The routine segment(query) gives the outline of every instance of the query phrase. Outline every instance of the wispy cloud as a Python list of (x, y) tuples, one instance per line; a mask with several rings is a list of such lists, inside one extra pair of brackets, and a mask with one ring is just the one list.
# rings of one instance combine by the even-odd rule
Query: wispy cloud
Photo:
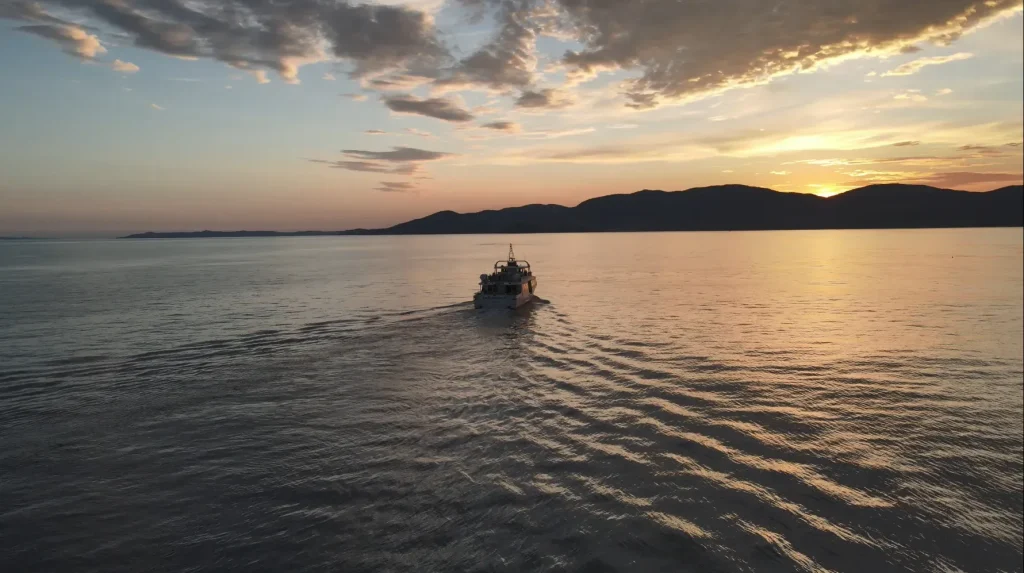
[(141, 69), (136, 65), (130, 62), (126, 62), (119, 59), (115, 59), (111, 66), (113, 70), (123, 73), (129, 73), (129, 74), (138, 72)]
[(892, 144), (892, 146), (897, 147), (901, 147), (916, 146), (920, 144), (920, 141), (902, 141)]
[(1024, 173), (1010, 173), (998, 172), (994, 173), (957, 171), (959, 172), (944, 172), (936, 173), (922, 179), (921, 182), (941, 187), (955, 188), (963, 186), (970, 186), (984, 184), (1020, 184), (1024, 178)]
[(593, 127), (587, 127), (585, 128), (576, 128), (557, 130), (539, 130), (523, 133), (520, 137), (527, 139), (555, 139), (591, 133), (597, 130)]
[(481, 127), (492, 130), (513, 133), (520, 131), (520, 125), (511, 121), (502, 121), (496, 121), (482, 124)]
[(537, 91), (529, 90), (523, 91), (517, 99), (515, 103), (516, 107), (531, 109), (560, 109), (571, 105), (575, 102), (567, 93), (554, 89), (542, 89)]
[(905, 63), (881, 75), (884, 77), (897, 76), (906, 76), (915, 74), (925, 67), (944, 64), (952, 62), (965, 60), (973, 57), (972, 53), (957, 53), (953, 55), (922, 58)]
[(407, 182), (382, 182), (374, 189), (384, 192), (405, 192), (413, 190), (415, 188), (414, 184)]
[(920, 90), (912, 89), (901, 92), (895, 95), (893, 99), (898, 100), (906, 100), (918, 103), (928, 101), (927, 97), (920, 93)]
[(347, 159), (339, 160), (310, 159), (311, 162), (325, 164), (335, 168), (361, 172), (412, 175), (418, 172), (421, 164), (455, 157), (455, 154), (401, 146), (392, 147), (390, 151), (378, 151), (347, 149), (341, 152)]
[(336, 81), (336, 77), (331, 73), (324, 73), (322, 77), (322, 80), (327, 81)]
[(420, 99), (414, 96), (405, 95), (385, 98), (385, 105), (394, 112), (421, 115), (451, 122), (467, 122), (473, 120), (474, 116), (451, 99), (439, 98)]
[(432, 151), (408, 147), (394, 147), (389, 151), (371, 151), (346, 149), (341, 152), (346, 155), (366, 160), (397, 162), (433, 161), (454, 156), (450, 153)]
[(39, 24), (22, 26), (16, 29), (55, 41), (61, 46), (64, 52), (79, 58), (89, 60), (107, 51), (96, 35), (90, 34), (78, 26), (68, 25)]
[(161, 111), (165, 110), (165, 108), (155, 103), (151, 103), (150, 106), (153, 110)]

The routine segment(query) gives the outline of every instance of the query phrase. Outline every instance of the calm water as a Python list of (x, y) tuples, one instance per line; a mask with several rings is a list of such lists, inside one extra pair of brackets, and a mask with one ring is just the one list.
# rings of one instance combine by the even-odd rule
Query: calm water
[(1024, 444), (1022, 230), (957, 230), (561, 235), (514, 236), (518, 256), (533, 263), (543, 301), (514, 313), (477, 313), (469, 303), (479, 275), (505, 255), (510, 237), (495, 236), (0, 243), (0, 571), (849, 571), (1021, 572)]

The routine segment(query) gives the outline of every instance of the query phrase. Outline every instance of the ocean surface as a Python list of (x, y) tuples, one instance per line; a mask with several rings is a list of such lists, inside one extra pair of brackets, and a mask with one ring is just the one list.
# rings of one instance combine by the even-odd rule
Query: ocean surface
[[(492, 236), (350, 237), (203, 240), (11, 241), (0, 244), (0, 570), (5, 572), (160, 571), (684, 572), (688, 571), (1005, 572), (1022, 571), (1024, 393), (1024, 242), (1021, 229), (964, 229)], [(478, 312), (470, 302), (480, 275), (506, 255), (509, 241), (539, 275), (538, 301), (516, 312)]]

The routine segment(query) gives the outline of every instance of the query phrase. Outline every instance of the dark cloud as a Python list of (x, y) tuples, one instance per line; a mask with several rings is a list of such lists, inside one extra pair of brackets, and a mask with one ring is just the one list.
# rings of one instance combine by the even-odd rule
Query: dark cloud
[(386, 135), (389, 133), (386, 131), (375, 129), (371, 129), (369, 130), (365, 130), (364, 133), (370, 135)]
[(360, 172), (396, 174), (401, 175), (412, 175), (418, 172), (421, 163), (445, 159), (454, 156), (454, 154), (407, 147), (393, 147), (391, 151), (343, 150), (342, 152), (348, 159), (334, 161), (330, 160), (312, 159), (311, 162), (326, 164), (336, 168)]
[(415, 188), (413, 184), (408, 182), (381, 182), (379, 187), (374, 188), (377, 190), (384, 192), (405, 192), (414, 190)]
[(523, 91), (517, 99), (515, 105), (521, 108), (561, 108), (572, 104), (571, 99), (560, 91), (553, 89), (542, 89), (537, 91), (529, 90)]
[(389, 97), (384, 99), (386, 106), (393, 111), (403, 113), (416, 114), (453, 122), (465, 122), (470, 121), (475, 117), (450, 99), (440, 98), (419, 99), (413, 96), (402, 95), (402, 96)]
[[(540, 23), (534, 19), (535, 11), (530, 1), (503, 0), (499, 5), (497, 17), (498, 26), (495, 36), (471, 55), (459, 61), (455, 67), (445, 71), (444, 77), (435, 82), (441, 86), (484, 86), (492, 89), (503, 90), (510, 87), (524, 88), (532, 84), (537, 63), (536, 50), (536, 41)], [(462, 3), (478, 9), (482, 4), (472, 0)]]
[(924, 180), (927, 184), (949, 188), (954, 188), (961, 186), (988, 184), (1021, 183), (1024, 178), (1024, 174), (1020, 173), (995, 173), (973, 172), (948, 172), (944, 173), (936, 173)]
[(484, 123), (481, 127), (498, 131), (513, 132), (519, 131), (520, 127), (517, 123), (509, 121), (493, 121), (495, 122)]
[[(539, 30), (578, 41), (583, 48), (566, 52), (561, 61), (582, 77), (592, 77), (597, 71), (623, 69), (640, 71), (640, 77), (629, 82), (625, 91), (630, 106), (638, 108), (655, 107), (661, 99), (675, 99), (709, 93), (737, 85), (765, 81), (778, 74), (811, 69), (820, 64), (860, 53), (911, 53), (919, 50), (918, 43), (948, 44), (985, 20), (1021, 6), (1019, 0), (915, 0), (893, 1), (835, 0), (728, 0), (723, 3), (704, 0), (650, 0), (640, 1), (588, 0), (462, 0), (465, 5), (488, 7), (504, 26), (510, 5), (516, 14), (531, 14), (526, 24), (513, 19), (529, 31)], [(502, 69), (496, 62), (487, 61), (486, 70)], [(478, 53), (499, 55), (500, 50), (485, 48)], [(501, 63), (514, 62), (514, 57), (504, 56)]]
[(866, 51), (895, 51), (919, 41), (949, 43), (987, 18), (1020, 6), (1020, 0), (909, 0), (897, 2), (865, 2), (861, 0), (772, 0), (730, 0), (726, 5), (698, 0), (652, 0), (645, 2), (588, 2), (581, 0), (556, 0), (582, 34), (578, 35), (585, 48), (567, 53), (564, 62), (584, 70), (609, 66), (641, 70), (643, 75), (631, 83), (627, 93), (664, 98), (675, 98), (710, 92), (738, 84), (751, 83), (798, 69), (810, 69), (823, 62)]
[(982, 156), (989, 155), (993, 156), (1004, 154), (999, 150), (990, 146), (978, 145), (964, 145), (957, 148), (960, 151), (968, 151), (972, 152), (976, 155)]
[[(346, 1), (301, 0), (97, 0), (39, 0), (36, 4), (8, 3), (0, 9), (0, 17), (38, 21), (57, 9), (71, 10), (105, 25), (137, 46), (177, 56), (213, 58), (242, 69), (278, 71), (286, 80), (296, 81), (298, 65), (330, 55), (352, 62), (355, 76), (378, 70), (393, 70), (416, 64), (437, 66), (446, 61), (446, 52), (437, 39), (431, 18), (423, 12), (399, 6), (368, 4), (351, 4)], [(42, 35), (41, 31), (28, 29), (33, 33)]]
[(349, 156), (367, 160), (395, 162), (407, 162), (430, 161), (442, 159), (453, 156), (453, 154), (406, 147), (393, 147), (391, 151), (342, 150), (344, 154)]
[(893, 144), (893, 146), (897, 147), (916, 146), (920, 144), (920, 141), (904, 141)]
[(366, 81), (366, 87), (379, 91), (402, 91), (414, 89), (419, 86), (429, 82), (434, 78), (427, 76), (409, 74), (389, 74), (382, 77), (377, 77)]
[[(536, 44), (541, 35), (555, 36), (578, 46), (560, 58), (570, 82), (591, 77), (603, 70), (627, 70), (638, 75), (623, 86), (628, 106), (643, 109), (657, 106), (661, 101), (704, 95), (739, 85), (768, 81), (772, 77), (860, 54), (912, 52), (923, 43), (949, 44), (986, 20), (1020, 7), (1022, 0), (721, 0), (462, 0), (462, 5), (491, 18), (496, 25), (494, 35), (466, 57), (456, 60), (439, 38), (431, 17), (422, 11), (399, 5), (357, 3), (363, 0), (39, 0), (35, 3), (0, 0), (0, 17), (51, 26), (63, 25), (52, 14), (72, 13), (137, 46), (179, 56), (212, 58), (255, 73), (275, 70), (288, 81), (295, 81), (301, 64), (331, 57), (350, 63), (353, 75), (370, 79), (372, 89), (393, 90), (418, 82), (444, 86), (522, 91), (518, 105), (538, 109), (558, 107), (536, 87)], [(60, 30), (24, 27), (25, 31), (69, 45)], [(898, 73), (907, 73), (961, 56), (917, 60)], [(454, 115), (442, 110), (447, 121), (469, 121), (464, 110)], [(424, 103), (398, 99), (394, 105), (415, 109)]]
[(310, 159), (309, 162), (318, 163), (329, 165), (332, 167), (354, 171), (377, 173), (392, 173), (393, 167), (383, 164), (366, 161), (336, 161), (317, 159)]

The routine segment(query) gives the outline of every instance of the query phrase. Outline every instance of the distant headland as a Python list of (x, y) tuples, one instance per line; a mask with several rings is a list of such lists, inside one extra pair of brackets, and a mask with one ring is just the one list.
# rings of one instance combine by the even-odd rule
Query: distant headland
[(741, 185), (724, 185), (669, 192), (649, 190), (598, 197), (572, 207), (550, 204), (539, 204), (462, 214), (451, 211), (443, 211), (383, 229), (356, 229), (341, 231), (301, 231), (297, 232), (253, 231), (147, 232), (119, 238), (203, 238), (343, 235), (488, 234), (595, 232), (786, 230), (897, 228), (1024, 227), (1024, 186), (1014, 185), (986, 192), (972, 192), (943, 189), (922, 185), (880, 184), (858, 188), (827, 198), (809, 194), (789, 193)]

